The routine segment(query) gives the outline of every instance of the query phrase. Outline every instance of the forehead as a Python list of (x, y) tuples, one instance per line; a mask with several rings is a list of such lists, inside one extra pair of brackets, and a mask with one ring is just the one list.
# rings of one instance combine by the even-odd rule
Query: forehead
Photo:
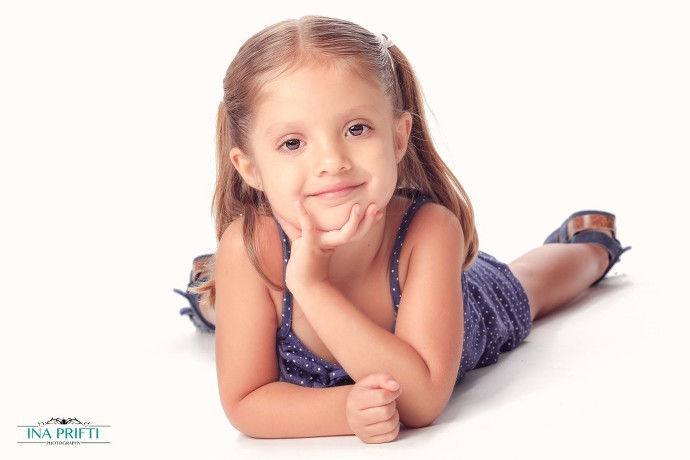
[(351, 64), (332, 60), (308, 61), (301, 65), (281, 69), (271, 75), (267, 75), (263, 82), (254, 102), (254, 110), (256, 116), (269, 115), (271, 111), (281, 108), (296, 113), (303, 109), (321, 112), (346, 108), (347, 106), (370, 105), (382, 111), (393, 110), (390, 98), (386, 95), (380, 82), (371, 76), (371, 73)]

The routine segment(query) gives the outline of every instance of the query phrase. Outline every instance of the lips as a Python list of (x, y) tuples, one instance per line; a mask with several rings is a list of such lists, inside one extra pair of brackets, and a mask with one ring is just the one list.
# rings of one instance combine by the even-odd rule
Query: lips
[(364, 183), (341, 183), (329, 185), (322, 188), (318, 190), (314, 193), (309, 195), (309, 196), (327, 200), (341, 198), (347, 196), (363, 184)]

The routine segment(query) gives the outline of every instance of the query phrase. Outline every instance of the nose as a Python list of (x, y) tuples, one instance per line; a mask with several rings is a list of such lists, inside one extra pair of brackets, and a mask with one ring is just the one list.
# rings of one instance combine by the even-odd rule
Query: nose
[(314, 160), (314, 173), (317, 175), (333, 175), (350, 169), (352, 165), (345, 148), (336, 142), (322, 142), (312, 151)]

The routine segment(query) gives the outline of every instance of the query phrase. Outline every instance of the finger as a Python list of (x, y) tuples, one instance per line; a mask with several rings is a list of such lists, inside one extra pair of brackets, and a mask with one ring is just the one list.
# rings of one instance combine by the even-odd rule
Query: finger
[(368, 426), (363, 430), (366, 434), (366, 442), (371, 443), (381, 443), (390, 442), (396, 439), (399, 433), (400, 427), (399, 414), (397, 410), (395, 410), (392, 416), (387, 420)]
[(378, 444), (392, 442), (398, 437), (400, 429), (400, 425), (396, 425), (390, 432), (386, 433), (379, 434), (373, 435), (367, 438), (364, 442), (370, 444)]
[(360, 411), (364, 411), (368, 409), (380, 407), (393, 403), (395, 403), (396, 400), (401, 394), (400, 388), (396, 391), (391, 391), (380, 388), (375, 389), (367, 389), (357, 400), (356, 405)]
[(357, 382), (357, 386), (373, 389), (382, 388), (386, 389), (390, 391), (395, 391), (399, 388), (399, 384), (390, 374), (381, 372), (368, 375), (361, 379)]
[(372, 203), (368, 206), (366, 210), (363, 218), (360, 222), (355, 232), (349, 237), (349, 241), (357, 241), (364, 237), (374, 226), (383, 216), (383, 212), (380, 210), (378, 210), (376, 205)]
[(395, 401), (392, 402), (381, 406), (367, 408), (360, 411), (362, 422), (364, 426), (370, 426), (387, 420), (391, 418), (397, 409), (397, 405)]
[(401, 385), (396, 381), (392, 379), (387, 379), (380, 387), (391, 392), (396, 392), (401, 391)]
[(351, 209), (348, 219), (340, 229), (325, 233), (322, 240), (324, 244), (339, 245), (349, 241), (349, 236), (355, 232), (362, 218), (361, 206), (359, 203), (355, 203)]
[(313, 239), (315, 236), (315, 228), (313, 222), (306, 209), (300, 200), (296, 200), (294, 204), (296, 210), (299, 223), (301, 230), (301, 237), (309, 239)]
[(351, 209), (348, 219), (340, 229), (327, 232), (322, 235), (321, 240), (321, 245), (333, 247), (343, 244), (351, 240), (352, 235), (356, 233), (358, 227), (364, 216), (363, 216), (360, 203), (355, 203)]

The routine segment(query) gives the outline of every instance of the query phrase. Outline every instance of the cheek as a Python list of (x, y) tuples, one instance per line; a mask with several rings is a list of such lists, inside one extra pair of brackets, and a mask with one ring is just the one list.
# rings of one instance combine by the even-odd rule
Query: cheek
[(299, 227), (299, 222), (294, 204), (296, 200), (301, 198), (300, 194), (301, 186), (303, 179), (300, 171), (294, 168), (282, 164), (274, 167), (262, 175), (263, 187), (263, 192), (270, 204), (274, 215), (281, 218), (294, 227)]
[(398, 174), (397, 162), (393, 151), (391, 150), (387, 155), (383, 155), (377, 159), (372, 172), (372, 184), (377, 196), (374, 198), (378, 198), (382, 194), (386, 197), (388, 193), (392, 194), (397, 184)]
[(285, 190), (280, 188), (275, 182), (268, 182), (264, 188), (264, 193), (270, 204), (273, 213), (292, 224), (297, 224), (297, 218), (294, 206), (295, 198)]
[(270, 201), (283, 197), (291, 193), (295, 183), (298, 179), (298, 172), (282, 161), (268, 158), (257, 158), (256, 162), (257, 168), (257, 174), (261, 181), (264, 193), (268, 196)]

